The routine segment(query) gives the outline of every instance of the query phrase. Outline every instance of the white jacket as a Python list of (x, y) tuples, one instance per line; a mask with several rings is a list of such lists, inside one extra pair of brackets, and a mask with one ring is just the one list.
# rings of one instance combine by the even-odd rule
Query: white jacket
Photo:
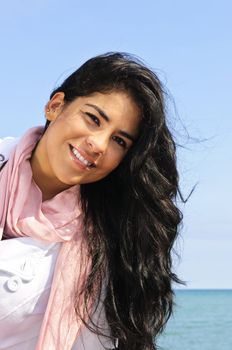
[[(34, 350), (36, 345), (43, 317), (47, 304), (51, 286), (56, 259), (60, 248), (60, 243), (49, 243), (36, 240), (30, 237), (21, 237), (0, 241), (0, 350)], [(80, 335), (73, 346), (72, 350), (103, 350), (106, 348), (111, 349), (115, 348), (109, 338), (103, 337), (99, 337), (95, 334), (91, 332), (85, 327), (83, 327)], [(8, 158), (10, 153), (17, 143), (18, 140), (13, 138), (0, 139), (0, 167)], [(100, 312), (100, 307), (94, 318), (105, 328), (108, 328), (103, 307)]]

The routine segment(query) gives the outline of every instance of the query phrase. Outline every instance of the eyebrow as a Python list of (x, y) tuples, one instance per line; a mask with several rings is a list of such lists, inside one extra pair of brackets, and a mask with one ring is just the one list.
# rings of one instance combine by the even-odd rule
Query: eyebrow
[[(87, 103), (86, 105), (93, 108), (100, 114), (102, 118), (108, 122), (110, 122), (110, 119), (104, 111), (97, 106), (96, 105)], [(135, 142), (136, 138), (130, 134), (125, 131), (121, 130), (120, 129), (118, 133), (123, 136), (132, 141)]]

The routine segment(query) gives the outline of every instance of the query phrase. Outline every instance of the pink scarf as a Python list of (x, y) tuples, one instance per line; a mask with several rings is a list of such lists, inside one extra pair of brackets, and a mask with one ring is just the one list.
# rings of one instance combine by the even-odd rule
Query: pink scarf
[[(87, 261), (86, 252), (81, 234), (82, 230), (82, 217), (79, 205), (78, 194), (78, 186), (74, 186), (56, 196), (52, 199), (42, 203), (42, 196), (41, 192), (33, 180), (31, 167), (29, 161), (31, 154), (44, 129), (40, 127), (31, 129), (25, 134), (10, 157), (7, 163), (0, 173), (0, 189), (1, 193), (0, 208), (0, 240), (4, 232), (8, 236), (12, 237), (29, 236), (33, 238), (50, 242), (64, 242), (61, 247), (56, 264), (49, 300), (43, 320), (37, 345), (36, 350), (70, 350), (76, 338), (81, 326), (81, 321), (76, 318), (74, 307), (74, 290), (79, 290), (89, 270), (89, 262)], [(83, 305), (83, 299), (79, 301), (80, 310)]]

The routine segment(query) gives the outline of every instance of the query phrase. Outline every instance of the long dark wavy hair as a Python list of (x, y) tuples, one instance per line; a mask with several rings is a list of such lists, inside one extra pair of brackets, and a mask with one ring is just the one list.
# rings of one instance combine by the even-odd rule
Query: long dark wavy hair
[[(176, 164), (176, 145), (167, 126), (164, 97), (165, 93), (161, 83), (156, 74), (135, 57), (124, 53), (108, 53), (90, 59), (66, 79), (61, 86), (52, 92), (51, 97), (57, 92), (64, 92), (67, 104), (80, 96), (86, 96), (96, 92), (105, 93), (113, 91), (123, 91), (130, 95), (140, 108), (142, 119), (138, 138), (119, 166), (106, 177), (99, 181), (81, 185), (81, 198), (84, 215), (84, 233), (87, 241), (88, 251), (92, 261), (92, 266), (83, 291), (85, 296), (86, 306), (91, 298), (99, 298), (103, 285), (105, 289), (104, 307), (112, 339), (118, 339), (120, 350), (147, 350), (156, 349), (156, 337), (163, 329), (173, 310), (173, 295), (172, 282), (181, 283), (172, 270), (172, 248), (177, 235), (182, 216), (175, 203), (178, 192), (178, 174)], [(95, 327), (95, 333), (101, 334), (102, 330)], [(78, 315), (78, 304), (76, 310)]]

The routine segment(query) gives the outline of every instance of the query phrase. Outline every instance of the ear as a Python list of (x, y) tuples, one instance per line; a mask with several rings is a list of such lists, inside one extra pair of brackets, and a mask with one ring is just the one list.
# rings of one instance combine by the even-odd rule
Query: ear
[(66, 95), (62, 92), (57, 92), (48, 102), (45, 107), (45, 115), (47, 120), (51, 121), (55, 120), (62, 111), (65, 104), (64, 98), (65, 96)]

